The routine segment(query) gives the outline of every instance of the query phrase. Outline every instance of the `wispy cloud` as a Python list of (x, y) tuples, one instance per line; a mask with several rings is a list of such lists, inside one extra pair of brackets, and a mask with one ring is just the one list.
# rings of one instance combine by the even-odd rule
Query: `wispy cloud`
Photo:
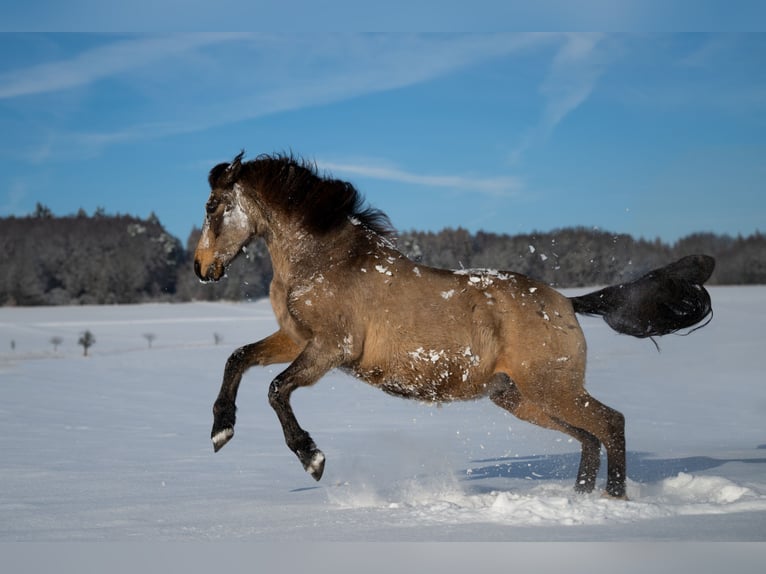
[(690, 68), (704, 68), (710, 65), (717, 60), (720, 56), (725, 55), (734, 42), (736, 38), (726, 34), (718, 34), (710, 36), (704, 36), (701, 42), (690, 51), (684, 54), (677, 61), (678, 66)]
[(323, 162), (316, 162), (319, 168), (331, 172), (373, 179), (397, 182), (437, 188), (448, 188), (469, 193), (479, 193), (494, 196), (517, 196), (523, 188), (523, 182), (518, 178), (506, 176), (490, 177), (473, 177), (461, 175), (438, 175), (413, 173), (393, 167), (386, 167), (378, 165)]
[[(648, 77), (637, 75), (618, 88), (622, 105), (666, 113), (690, 113), (706, 115), (724, 113), (732, 117), (741, 116), (750, 125), (763, 124), (763, 113), (766, 108), (766, 84), (761, 73), (755, 72), (761, 68), (762, 55), (766, 49), (766, 38), (761, 34), (742, 34), (716, 33), (712, 34), (685, 34), (668, 38), (662, 35), (664, 42), (646, 42), (645, 37), (633, 38), (624, 43), (634, 59), (652, 57), (652, 74)], [(663, 57), (658, 57), (657, 52), (661, 48)]]
[[(299, 35), (189, 34), (164, 36), (142, 36), (105, 43), (66, 59), (0, 74), (0, 100), (56, 92), (89, 85), (110, 77), (130, 84), (130, 89), (146, 96), (148, 103), (116, 123), (109, 117), (98, 118), (103, 127), (90, 126), (79, 129), (49, 127), (39, 147), (25, 156), (31, 158), (49, 157), (57, 154), (91, 156), (108, 146), (200, 132), (277, 113), (331, 104), (385, 91), (417, 85), (491, 59), (520, 56), (539, 49), (556, 48), (546, 79), (540, 88), (544, 105), (537, 124), (530, 128), (510, 156), (517, 162), (530, 147), (546, 140), (566, 116), (587, 100), (605, 66), (598, 35), (578, 34), (374, 35)], [(482, 188), (487, 192), (511, 189), (507, 181)]]
[(564, 119), (586, 101), (593, 91), (607, 64), (607, 56), (598, 48), (603, 38), (598, 34), (571, 34), (565, 36), (552, 61), (546, 77), (540, 89), (543, 100), (543, 108), (538, 121), (525, 135), (522, 140), (511, 153), (511, 163), (517, 163), (531, 146), (545, 142)]
[(117, 75), (129, 70), (138, 68), (209, 45), (242, 39), (243, 34), (212, 34), (190, 34), (155, 37), (141, 37), (113, 42), (95, 47), (84, 51), (71, 58), (44, 63), (27, 68), (6, 72), (0, 76), (0, 99), (6, 99), (60, 91), (86, 85), (103, 78)]
[(142, 37), (102, 44), (65, 60), (40, 64), (0, 75), (0, 99), (18, 98), (87, 86), (107, 77), (123, 81), (136, 93), (144, 95), (151, 102), (117, 125), (108, 125), (108, 117), (100, 118), (104, 128), (61, 129), (53, 139), (60, 143), (62, 150), (71, 155), (81, 144), (87, 156), (100, 146), (197, 132), (277, 113), (331, 104), (363, 96), (420, 84), (487, 60), (519, 53), (554, 42), (556, 37), (546, 34), (408, 35), (294, 35), (193, 34), (162, 37)]

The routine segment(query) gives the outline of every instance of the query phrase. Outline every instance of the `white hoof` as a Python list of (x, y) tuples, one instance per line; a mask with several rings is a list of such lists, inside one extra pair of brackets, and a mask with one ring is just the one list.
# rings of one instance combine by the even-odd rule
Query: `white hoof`
[(214, 452), (218, 452), (233, 436), (234, 432), (233, 428), (225, 428), (217, 433), (212, 437), (212, 441), (214, 446)]
[(321, 478), (323, 473), (325, 462), (325, 457), (322, 452), (317, 450), (313, 455), (307, 466), (305, 468), (308, 473), (316, 480), (319, 481)]

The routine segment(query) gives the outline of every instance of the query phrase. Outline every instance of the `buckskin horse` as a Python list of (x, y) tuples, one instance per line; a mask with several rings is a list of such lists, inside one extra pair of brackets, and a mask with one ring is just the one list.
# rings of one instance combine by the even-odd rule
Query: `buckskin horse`
[(393, 230), (385, 213), (367, 206), (354, 185), (319, 174), (315, 165), (288, 155), (264, 155), (243, 163), (243, 151), (232, 162), (218, 164), (209, 172), (210, 195), (193, 265), (201, 281), (219, 281), (228, 265), (254, 237), (264, 238), (274, 268), (269, 297), (279, 328), (270, 336), (235, 350), (226, 362), (221, 389), (213, 407), (212, 440), (216, 453), (234, 436), (236, 395), (243, 375), (251, 366), (290, 363), (269, 385), (268, 398), (281, 424), (287, 444), (313, 479), (321, 480), (326, 457), (296, 419), (289, 400), (294, 389), (312, 385), (332, 369), (340, 369), (392, 395), (423, 401), (442, 402), (486, 398), (523, 420), (565, 433), (581, 443), (581, 458), (575, 485), (577, 493), (594, 491), (603, 443), (607, 454), (606, 496), (625, 499), (626, 457), (623, 414), (594, 399), (585, 389), (586, 343), (575, 313), (601, 315), (614, 330), (637, 337), (655, 337), (688, 328), (712, 316), (710, 296), (703, 286), (715, 268), (712, 256), (691, 255), (632, 281), (575, 297), (567, 297), (545, 284), (511, 271), (436, 269), (414, 262), (397, 250), (391, 238)]

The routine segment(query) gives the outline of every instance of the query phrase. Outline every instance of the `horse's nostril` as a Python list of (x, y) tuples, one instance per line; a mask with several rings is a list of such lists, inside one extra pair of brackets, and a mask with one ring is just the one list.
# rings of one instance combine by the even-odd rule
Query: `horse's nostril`
[(201, 271), (201, 267), (199, 261), (195, 258), (194, 265), (194, 271), (198, 278), (202, 279)]

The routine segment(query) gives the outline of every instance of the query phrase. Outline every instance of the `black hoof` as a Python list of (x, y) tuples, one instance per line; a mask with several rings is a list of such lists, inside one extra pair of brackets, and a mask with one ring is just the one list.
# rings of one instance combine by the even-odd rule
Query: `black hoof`
[(605, 488), (604, 496), (616, 499), (627, 500), (626, 487), (624, 482), (615, 482), (607, 481), (606, 490)]
[(620, 496), (615, 496), (611, 494), (607, 491), (604, 491), (603, 495), (602, 493), (602, 498), (614, 500), (618, 500), (629, 501), (629, 499), (626, 494), (624, 494)]
[(580, 480), (575, 483), (574, 489), (577, 494), (588, 494), (592, 492), (595, 488), (595, 480), (591, 481), (585, 480)]

